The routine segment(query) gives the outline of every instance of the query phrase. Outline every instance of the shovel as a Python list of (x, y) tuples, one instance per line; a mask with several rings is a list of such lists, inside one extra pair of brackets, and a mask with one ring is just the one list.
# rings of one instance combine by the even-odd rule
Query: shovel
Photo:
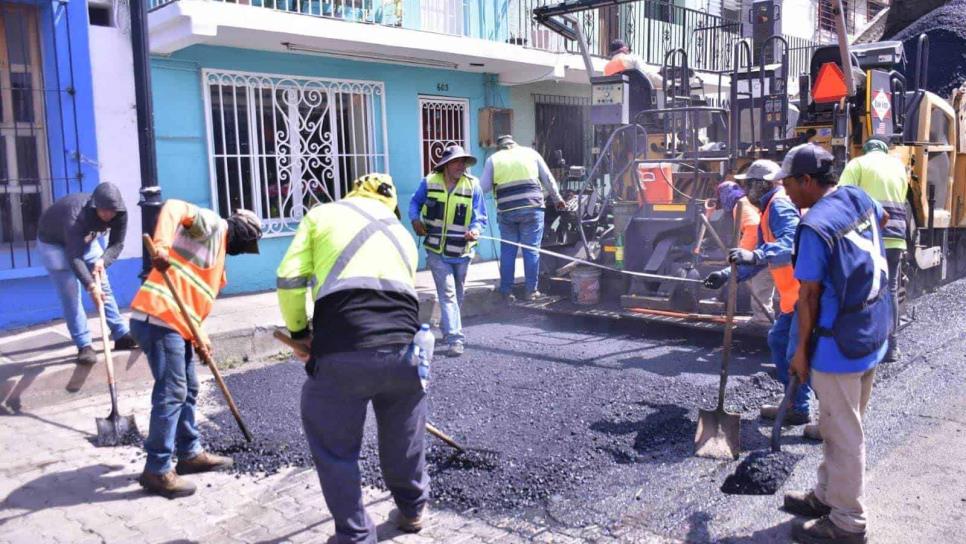
[[(249, 430), (243, 420), (230, 392), (208, 350), (199, 350), (200, 356), (211, 372), (235, 420), (247, 442), (252, 442), (253, 438)], [(196, 345), (201, 343), (199, 332), (186, 309), (166, 270), (159, 271), (164, 280), (170, 294), (174, 300), (190, 330), (193, 340)], [(143, 240), (146, 248), (153, 259), (157, 255), (152, 238), (147, 234), (143, 234)]]
[[(425, 424), (425, 430), (449, 446), (461, 453), (467, 451), (464, 447), (429, 422)], [(280, 330), (276, 329), (273, 333), (273, 337), (281, 342), (298, 354), (303, 355), (309, 355), (305, 350), (305, 346), (297, 342)]]
[[(121, 445), (125, 438), (132, 435), (140, 436), (133, 415), (119, 415), (113, 361), (109, 339), (109, 331), (106, 319), (103, 301), (95, 300), (99, 315), (99, 319), (102, 337), (102, 344), (107, 372), (107, 378), (111, 400), (111, 412), (106, 418), (95, 418), (97, 432), (96, 445), (100, 447)], [(95, 279), (99, 284), (101, 280), (100, 274), (96, 274)]]
[[(695, 456), (719, 459), (737, 459), (740, 449), (740, 415), (727, 413), (724, 408), (724, 403), (732, 345), (733, 327), (737, 294), (737, 265), (732, 263), (729, 277), (724, 336), (717, 407), (714, 411), (700, 409), (695, 441)], [(738, 201), (736, 217), (741, 217), (742, 202)], [(735, 220), (734, 237), (738, 238), (739, 222)]]

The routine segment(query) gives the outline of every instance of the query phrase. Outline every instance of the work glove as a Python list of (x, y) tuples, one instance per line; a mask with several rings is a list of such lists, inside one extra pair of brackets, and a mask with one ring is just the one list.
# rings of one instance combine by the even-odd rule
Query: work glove
[(704, 281), (704, 287), (711, 289), (720, 289), (727, 283), (729, 275), (727, 272), (721, 271), (717, 271), (709, 274)]
[(757, 255), (755, 252), (739, 248), (734, 248), (729, 251), (729, 256), (728, 258), (729, 262), (739, 265), (756, 265), (758, 261)]
[(419, 236), (426, 236), (427, 232), (424, 224), (420, 220), (412, 221), (413, 231)]

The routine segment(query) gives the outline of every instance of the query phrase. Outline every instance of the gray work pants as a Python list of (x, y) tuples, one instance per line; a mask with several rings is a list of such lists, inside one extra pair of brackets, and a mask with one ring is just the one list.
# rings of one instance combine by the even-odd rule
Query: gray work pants
[(362, 496), (359, 459), (367, 408), (371, 400), (377, 423), (380, 461), (383, 477), (401, 513), (408, 517), (414, 517), (421, 512), (429, 496), (429, 477), (425, 467), (424, 436), (427, 408), (426, 397), (419, 380), (415, 359), (403, 348), (329, 354), (315, 359), (314, 375), (303, 384), (301, 404), (303, 426), (319, 477), (324, 498), (334, 520), (337, 543), (377, 543), (374, 522), (365, 512)]
[(899, 320), (899, 305), (898, 296), (901, 277), (901, 267), (904, 251), (903, 249), (886, 249), (886, 254), (889, 276), (889, 289), (893, 304), (893, 329), (888, 340), (888, 349), (890, 354), (895, 351)]

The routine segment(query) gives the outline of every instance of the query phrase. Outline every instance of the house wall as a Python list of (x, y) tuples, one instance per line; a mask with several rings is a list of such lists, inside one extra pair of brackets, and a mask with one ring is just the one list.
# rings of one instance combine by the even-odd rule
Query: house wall
[[(422, 176), (420, 160), (419, 97), (423, 95), (465, 98), (469, 100), (469, 150), (480, 158), (480, 163), (470, 171), (479, 175), (486, 154), (479, 147), (477, 112), (481, 107), (509, 102), (505, 89), (493, 83), (487, 75), (393, 64), (363, 62), (306, 54), (276, 53), (208, 46), (192, 46), (168, 57), (152, 59), (152, 71), (160, 184), (164, 198), (179, 198), (210, 208), (215, 205), (211, 189), (201, 71), (205, 68), (298, 76), (377, 81), (385, 84), (386, 118), (389, 167), (398, 189), (401, 211), (405, 214), (410, 200)], [(276, 268), (290, 242), (290, 236), (278, 236), (262, 240), (260, 254), (229, 258), (227, 294), (274, 289)], [(491, 259), (496, 257), (495, 244), (482, 243), (479, 252), (481, 259)]]

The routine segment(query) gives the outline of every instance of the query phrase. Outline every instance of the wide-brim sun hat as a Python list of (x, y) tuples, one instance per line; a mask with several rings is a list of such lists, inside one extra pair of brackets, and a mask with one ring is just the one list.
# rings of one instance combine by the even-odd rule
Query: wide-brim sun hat
[(464, 150), (462, 146), (458, 145), (451, 145), (446, 148), (437, 164), (434, 166), (433, 170), (437, 172), (442, 171), (446, 164), (458, 159), (466, 159), (467, 166), (473, 166), (478, 162), (477, 158)]

